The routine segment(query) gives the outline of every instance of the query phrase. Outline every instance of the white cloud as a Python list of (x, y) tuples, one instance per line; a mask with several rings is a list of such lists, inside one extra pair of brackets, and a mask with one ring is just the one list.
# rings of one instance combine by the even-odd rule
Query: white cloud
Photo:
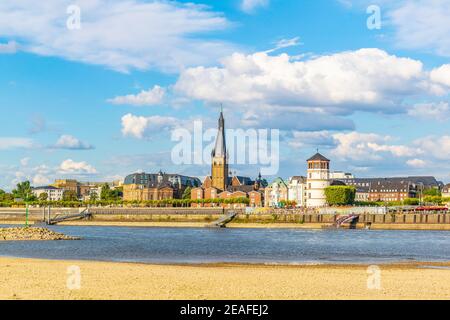
[(444, 56), (450, 56), (450, 2), (447, 0), (419, 0), (411, 1), (399, 1), (388, 9), (388, 19), (390, 23), (395, 29), (395, 44), (400, 47), (411, 49), (421, 49), (435, 53)]
[(295, 148), (299, 148), (309, 146), (319, 147), (320, 146), (333, 146), (337, 143), (333, 137), (331, 132), (325, 130), (323, 131), (313, 131), (309, 132), (305, 131), (292, 131), (292, 139), (288, 143), (291, 147)]
[(446, 121), (450, 119), (450, 107), (448, 102), (440, 102), (436, 103), (423, 103), (414, 105), (409, 111), (408, 109), (408, 114), (414, 117), (426, 119), (430, 119), (440, 121)]
[(42, 174), (37, 174), (32, 178), (32, 182), (31, 180), (33, 186), (39, 186), (46, 185), (50, 183), (50, 179), (46, 176)]
[(113, 104), (123, 105), (146, 106), (156, 105), (161, 103), (165, 95), (165, 89), (157, 85), (155, 85), (152, 89), (146, 90), (141, 91), (139, 94), (135, 95), (118, 96), (112, 99), (110, 99), (107, 101)]
[(77, 138), (70, 135), (62, 135), (58, 140), (54, 146), (54, 148), (62, 149), (77, 150), (89, 150), (95, 148), (91, 145), (83, 142), (78, 139)]
[(432, 70), (430, 76), (431, 80), (436, 83), (446, 86), (450, 88), (450, 64), (445, 64), (438, 68)]
[(390, 155), (396, 157), (408, 157), (424, 153), (421, 149), (411, 147), (403, 145), (388, 144), (392, 137), (387, 136), (383, 136), (373, 133), (367, 133), (352, 132), (348, 133), (340, 133), (332, 134), (337, 143), (336, 147), (332, 150), (332, 154), (340, 159), (361, 160), (381, 160), (384, 154)]
[(320, 111), (331, 114), (349, 114), (356, 110), (400, 112), (400, 102), (406, 97), (425, 91), (427, 87), (427, 76), (420, 61), (397, 57), (379, 49), (361, 49), (356, 51), (339, 53), (320, 57), (305, 61), (292, 61), (288, 55), (270, 56), (265, 53), (258, 53), (247, 55), (236, 53), (222, 61), (222, 67), (207, 68), (203, 67), (190, 68), (182, 72), (175, 86), (176, 91), (191, 98), (212, 102), (224, 102), (237, 105), (241, 108), (243, 104), (261, 105), (259, 104), (278, 105)]
[(155, 135), (165, 130), (169, 130), (176, 127), (180, 125), (181, 121), (173, 117), (155, 116), (146, 117), (142, 116), (137, 116), (132, 114), (128, 114), (122, 117), (122, 135), (127, 136), (134, 137), (140, 139), (147, 138), (151, 138), (151, 135)]
[(28, 166), (30, 159), (29, 157), (25, 157), (24, 159), (23, 157), (20, 161), (21, 166), (25, 167)]
[(423, 138), (417, 139), (414, 143), (417, 147), (421, 149), (428, 155), (440, 160), (448, 161), (450, 158), (450, 135), (444, 135), (439, 137), (435, 136), (428, 136)]
[(242, 10), (247, 13), (251, 13), (255, 11), (258, 7), (264, 7), (268, 6), (269, 2), (269, 0), (242, 0), (241, 7)]
[[(303, 110), (300, 108), (288, 108), (280, 106), (263, 105), (248, 106), (242, 115), (239, 114), (239, 121), (241, 126), (257, 128), (267, 128), (285, 130), (307, 131), (330, 130), (354, 130), (354, 124), (351, 119), (329, 115), (319, 110)], [(236, 112), (242, 112), (241, 108), (237, 108)]]
[(426, 166), (427, 165), (426, 161), (419, 159), (409, 159), (411, 160), (407, 160), (406, 164), (411, 167), (416, 168), (422, 168)]
[(446, 0), (378, 0), (375, 2), (372, 0), (336, 0), (349, 9), (357, 10), (361, 12), (366, 9), (370, 5), (376, 4), (381, 8), (382, 20), (382, 36), (390, 40), (394, 46), (399, 48), (420, 50), (431, 53), (443, 56), (450, 57), (450, 39), (448, 36), (450, 32), (450, 2)]
[(74, 3), (81, 8), (81, 29), (69, 30), (66, 23), (71, 15), (65, 13), (69, 5), (74, 5), (73, 1), (65, 0), (48, 0), (44, 1), (24, 0), (1, 0), (0, 5), (0, 38), (20, 39), (20, 50), (46, 56), (54, 56), (80, 62), (99, 65), (125, 72), (131, 69), (146, 70), (153, 68), (168, 71), (175, 71), (186, 66), (215, 62), (217, 58), (230, 53), (233, 45), (203, 35), (208, 32), (222, 30), (231, 25), (223, 15), (212, 11), (206, 6), (189, 3), (183, 4), (179, 2), (158, 0), (150, 1), (138, 0), (120, 1), (98, 0), (80, 0)]
[(10, 41), (6, 43), (0, 43), (0, 54), (11, 54), (16, 53), (17, 49), (17, 43), (14, 41)]
[(62, 162), (59, 167), (59, 173), (64, 174), (96, 174), (97, 170), (86, 162), (82, 161), (80, 162), (76, 162), (71, 159), (67, 159)]
[(296, 38), (288, 39), (283, 39), (277, 42), (275, 48), (265, 51), (265, 53), (271, 53), (280, 49), (296, 46), (298, 46), (302, 43), (300, 43), (300, 38), (298, 37), (294, 37)]
[(7, 137), (0, 137), (0, 150), (4, 150), (16, 148), (32, 148), (34, 145), (33, 140), (28, 138)]

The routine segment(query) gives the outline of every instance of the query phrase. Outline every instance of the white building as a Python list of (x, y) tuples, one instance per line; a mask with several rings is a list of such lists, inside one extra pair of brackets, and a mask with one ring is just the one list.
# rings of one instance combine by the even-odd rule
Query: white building
[(335, 180), (342, 179), (354, 179), (354, 178), (353, 174), (349, 173), (346, 173), (342, 171), (335, 171), (330, 173), (330, 179), (332, 180), (337, 179)]
[(319, 153), (316, 153), (314, 156), (307, 160), (308, 169), (307, 170), (307, 196), (306, 203), (307, 207), (319, 207), (326, 206), (326, 201), (325, 190), (330, 184), (330, 160), (325, 157)]
[(265, 199), (264, 199), (266, 208), (267, 207), (279, 207), (281, 201), (285, 201), (288, 200), (288, 187), (282, 178), (277, 178), (270, 184), (265, 188)]
[(64, 189), (51, 186), (43, 186), (41, 187), (37, 187), (32, 189), (33, 194), (37, 197), (39, 198), (40, 195), (45, 193), (46, 195), (47, 193), (47, 200), (50, 201), (59, 201), (63, 200), (63, 197)]
[(450, 197), (450, 184), (448, 184), (444, 186), (442, 190), (442, 197)]
[(307, 181), (306, 177), (300, 176), (294, 176), (289, 179), (288, 186), (288, 200), (291, 201), (295, 201), (297, 207), (301, 207), (306, 206), (306, 187)]

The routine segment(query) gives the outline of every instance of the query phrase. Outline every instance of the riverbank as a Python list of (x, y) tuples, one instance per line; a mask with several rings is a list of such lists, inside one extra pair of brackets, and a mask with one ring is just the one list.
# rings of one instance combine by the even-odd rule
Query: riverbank
[[(450, 263), (381, 265), (380, 289), (367, 287), (369, 276), (367, 266), (361, 265), (329, 265), (279, 266), (245, 265), (213, 265), (187, 266), (81, 261), (66, 261), (8, 258), (0, 258), (0, 274), (3, 279), (0, 283), (0, 299), (218, 299), (222, 300), (235, 299), (403, 299), (450, 299)], [(72, 285), (76, 288), (77, 281), (73, 281), (76, 270), (80, 270), (80, 289), (70, 290), (67, 285)]]

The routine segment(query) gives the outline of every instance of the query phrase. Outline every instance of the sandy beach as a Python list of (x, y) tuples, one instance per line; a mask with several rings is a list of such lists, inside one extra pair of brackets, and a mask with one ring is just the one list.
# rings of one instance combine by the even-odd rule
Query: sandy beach
[[(338, 266), (334, 265), (304, 266), (215, 265), (187, 266), (80, 261), (65, 261), (10, 258), (0, 258), (0, 299), (229, 299), (450, 299), (450, 264), (433, 264), (436, 268), (422, 267), (426, 264), (390, 265), (381, 265), (381, 289), (368, 289), (368, 279), (367, 266)], [(68, 283), (73, 285), (74, 270), (80, 270), (80, 288), (68, 289)]]

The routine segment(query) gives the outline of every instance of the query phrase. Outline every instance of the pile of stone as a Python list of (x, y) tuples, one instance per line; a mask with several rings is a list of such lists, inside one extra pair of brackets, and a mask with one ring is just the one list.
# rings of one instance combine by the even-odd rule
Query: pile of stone
[(61, 233), (58, 233), (45, 228), (33, 227), (17, 227), (15, 228), (0, 228), (0, 241), (4, 240), (6, 241), (17, 240), (15, 241), (22, 240), (78, 240), (79, 238), (68, 236)]

